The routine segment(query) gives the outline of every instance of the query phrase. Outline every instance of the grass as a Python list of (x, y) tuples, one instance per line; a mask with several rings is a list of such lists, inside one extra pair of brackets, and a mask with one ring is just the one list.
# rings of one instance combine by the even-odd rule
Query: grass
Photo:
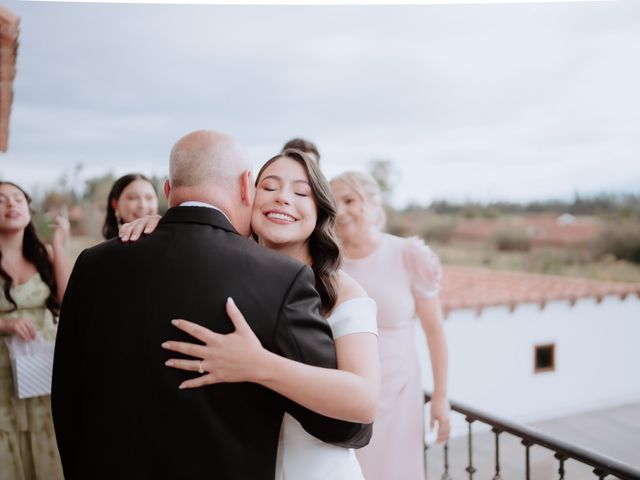
[(72, 262), (74, 262), (83, 250), (103, 241), (103, 239), (97, 239), (93, 237), (89, 236), (72, 236), (69, 240), (67, 251)]
[(545, 250), (535, 250), (527, 252), (507, 252), (497, 251), (493, 246), (479, 245), (463, 245), (435, 244), (430, 245), (437, 252), (444, 264), (487, 268), (497, 270), (519, 271), (533, 273), (560, 275), (594, 279), (606, 281), (635, 282), (640, 282), (640, 265), (624, 260), (618, 260), (612, 256), (607, 256), (600, 260), (593, 260), (587, 251), (575, 250), (553, 249)]
[[(454, 245), (442, 243), (431, 243), (430, 245), (439, 256), (444, 264), (452, 265), (477, 267), (493, 269), (568, 276), (595, 279), (605, 281), (636, 282), (640, 283), (640, 265), (623, 260), (618, 260), (612, 256), (608, 256), (598, 261), (593, 261), (587, 251), (558, 249), (536, 250), (527, 252), (497, 251), (493, 246), (481, 245)], [(98, 243), (103, 240), (88, 236), (73, 236), (70, 240), (68, 249), (70, 257), (74, 262), (82, 250)]]

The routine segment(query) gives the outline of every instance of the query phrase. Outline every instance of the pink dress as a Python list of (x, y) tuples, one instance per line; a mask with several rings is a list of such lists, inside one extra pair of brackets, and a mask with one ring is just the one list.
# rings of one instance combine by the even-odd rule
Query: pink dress
[(377, 249), (367, 257), (360, 259), (344, 258), (343, 269), (364, 287), (369, 296), (377, 303), (379, 339), (382, 373), (381, 394), (370, 444), (356, 452), (366, 480), (423, 480), (425, 471), (423, 458), (424, 428), (423, 408), (424, 400), (414, 339), (414, 326), (417, 319), (415, 308), (415, 298), (432, 298), (438, 296), (441, 277), (441, 267), (438, 257), (420, 240), (414, 237), (407, 239), (385, 234)]

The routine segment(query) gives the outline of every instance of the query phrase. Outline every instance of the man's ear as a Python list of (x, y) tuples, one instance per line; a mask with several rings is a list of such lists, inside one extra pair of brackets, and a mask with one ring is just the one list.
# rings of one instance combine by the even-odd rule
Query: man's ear
[(168, 201), (169, 199), (170, 194), (171, 190), (171, 187), (169, 179), (166, 179), (163, 186), (164, 194)]
[(241, 200), (244, 206), (252, 206), (254, 199), (254, 188), (252, 174), (250, 170), (246, 170), (242, 172), (240, 179), (240, 186)]

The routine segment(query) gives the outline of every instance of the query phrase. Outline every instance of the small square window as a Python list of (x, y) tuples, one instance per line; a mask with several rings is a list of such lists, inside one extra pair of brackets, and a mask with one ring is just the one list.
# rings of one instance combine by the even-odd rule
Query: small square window
[(555, 370), (555, 344), (547, 344), (543, 345), (535, 345), (534, 359), (535, 363), (534, 373), (539, 373), (553, 371)]

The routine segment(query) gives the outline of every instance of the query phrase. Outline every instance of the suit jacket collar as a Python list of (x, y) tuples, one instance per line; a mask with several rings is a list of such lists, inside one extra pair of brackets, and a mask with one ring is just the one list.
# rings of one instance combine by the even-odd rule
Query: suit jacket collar
[(216, 209), (203, 207), (189, 206), (177, 206), (169, 209), (165, 214), (160, 221), (161, 224), (168, 223), (194, 223), (208, 225), (228, 231), (240, 235), (223, 213)]

